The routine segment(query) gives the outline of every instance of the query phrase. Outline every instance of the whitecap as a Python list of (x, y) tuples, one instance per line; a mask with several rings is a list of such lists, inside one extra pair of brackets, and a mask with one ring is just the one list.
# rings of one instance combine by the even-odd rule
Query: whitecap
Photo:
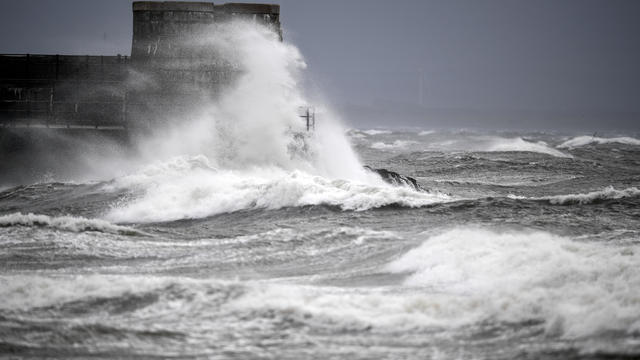
[(0, 216), (0, 227), (22, 226), (35, 227), (46, 227), (64, 231), (79, 232), (93, 231), (126, 235), (144, 235), (144, 233), (131, 227), (122, 226), (113, 224), (105, 220), (71, 216), (56, 216), (58, 217), (30, 213), (26, 214), (18, 213), (14, 213), (6, 215)]
[(570, 238), (539, 231), (498, 231), (480, 228), (458, 228), (427, 238), (422, 244), (388, 264), (386, 271), (407, 274), (404, 285), (435, 294), (432, 300), (425, 299), (423, 310), (457, 322), (491, 320), (514, 322), (544, 319), (548, 334), (573, 338), (598, 334), (605, 331), (633, 331), (640, 323), (640, 297), (636, 290), (640, 285), (640, 272), (636, 271), (640, 258), (640, 249), (574, 241)]
[(143, 189), (145, 193), (140, 197), (114, 207), (107, 213), (106, 218), (115, 222), (141, 222), (170, 221), (188, 218), (202, 218), (222, 213), (251, 209), (277, 209), (285, 207), (296, 207), (312, 205), (325, 205), (336, 206), (343, 210), (361, 211), (391, 205), (410, 207), (419, 207), (438, 202), (452, 200), (448, 195), (419, 192), (407, 187), (397, 187), (379, 181), (369, 183), (342, 179), (332, 179), (297, 170), (290, 171), (275, 167), (264, 167), (239, 170), (216, 170), (199, 167), (193, 170), (188, 167), (179, 172), (172, 169), (157, 173), (143, 171), (114, 181), (110, 186)]
[(494, 152), (501, 152), (503, 151), (508, 152), (512, 151), (527, 152), (533, 152), (545, 154), (557, 157), (568, 158), (572, 158), (572, 155), (564, 153), (552, 148), (545, 142), (541, 141), (535, 142), (527, 141), (519, 137), (513, 138), (496, 138), (491, 139), (485, 151)]
[(541, 201), (547, 201), (552, 204), (564, 205), (573, 204), (587, 204), (599, 201), (621, 199), (631, 197), (640, 196), (640, 190), (636, 187), (631, 187), (621, 190), (616, 190), (613, 186), (609, 186), (603, 189), (587, 193), (557, 195), (542, 197), (527, 197), (511, 195), (509, 197), (513, 199), (521, 199)]
[(375, 129), (371, 129), (369, 130), (365, 130), (361, 132), (363, 133), (371, 136), (378, 135), (390, 134), (393, 132), (389, 130), (381, 130)]
[(556, 147), (561, 148), (572, 148), (585, 146), (591, 144), (608, 144), (615, 143), (629, 145), (640, 146), (640, 139), (629, 137), (624, 137), (606, 138), (591, 136), (578, 136), (566, 141)]
[(418, 143), (414, 141), (404, 140), (397, 140), (390, 144), (389, 144), (382, 142), (377, 142), (373, 143), (370, 147), (373, 149), (381, 150), (392, 149), (402, 149), (414, 144)]

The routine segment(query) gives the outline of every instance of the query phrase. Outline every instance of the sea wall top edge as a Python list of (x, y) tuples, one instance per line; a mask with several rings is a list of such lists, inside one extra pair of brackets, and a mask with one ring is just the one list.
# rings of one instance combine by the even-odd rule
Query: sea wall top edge
[(216, 12), (245, 13), (268, 14), (280, 14), (280, 6), (276, 4), (242, 3), (228, 3), (216, 5), (212, 2), (188, 2), (166, 1), (138, 1), (133, 3), (133, 11), (176, 11), (199, 12)]

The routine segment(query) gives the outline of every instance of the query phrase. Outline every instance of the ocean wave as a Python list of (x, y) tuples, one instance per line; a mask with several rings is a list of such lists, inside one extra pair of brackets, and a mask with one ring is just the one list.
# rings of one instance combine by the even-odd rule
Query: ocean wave
[(361, 139), (366, 138), (366, 135), (361, 132), (357, 130), (350, 129), (345, 132), (345, 133), (349, 138), (356, 139)]
[[(76, 276), (0, 275), (0, 309), (17, 310), (79, 302), (92, 304), (94, 299), (124, 299), (153, 293), (159, 298), (144, 310), (144, 316), (194, 316), (178, 328), (204, 316), (215, 318), (219, 311), (236, 316), (243, 321), (262, 321), (260, 313), (275, 321), (293, 317), (311, 327), (315, 325), (337, 329), (364, 329), (373, 326), (379, 333), (439, 328), (449, 329), (486, 323), (542, 322), (547, 335), (574, 338), (592, 336), (611, 331), (631, 333), (640, 329), (640, 300), (636, 290), (640, 284), (640, 273), (636, 271), (640, 255), (637, 246), (616, 246), (576, 241), (569, 238), (538, 231), (495, 231), (478, 228), (451, 229), (436, 236), (425, 236), (421, 245), (403, 254), (376, 272), (398, 274), (397, 284), (383, 287), (340, 287), (266, 281), (227, 282), (213, 279), (191, 279), (183, 277), (156, 276), (80, 275)], [(362, 236), (388, 236), (355, 230), (349, 235), (357, 241)]]
[(162, 167), (155, 167), (156, 171), (145, 171), (115, 180), (110, 186), (142, 189), (145, 193), (140, 197), (114, 207), (107, 213), (106, 218), (115, 222), (145, 222), (170, 221), (188, 218), (202, 218), (218, 214), (250, 209), (271, 209), (315, 205), (325, 205), (336, 206), (344, 210), (360, 211), (392, 205), (398, 205), (406, 207), (419, 207), (438, 202), (449, 201), (450, 197), (443, 194), (418, 192), (407, 187), (391, 186), (378, 179), (372, 183), (368, 183), (341, 179), (332, 179), (297, 170), (290, 171), (275, 167), (254, 168), (241, 170), (220, 170), (204, 167), (191, 168), (190, 162), (185, 162), (186, 166), (178, 170), (172, 167), (165, 172)]
[(79, 232), (93, 231), (124, 235), (146, 235), (142, 232), (132, 228), (113, 224), (105, 220), (97, 219), (89, 219), (81, 217), (67, 216), (62, 216), (54, 217), (46, 215), (32, 214), (13, 213), (6, 215), (0, 216), (0, 227), (22, 226), (33, 227), (46, 227), (64, 231)]
[(430, 135), (435, 133), (435, 131), (433, 130), (424, 130), (426, 131), (421, 131), (417, 134), (420, 136), (425, 136)]
[(519, 137), (514, 138), (495, 138), (491, 139), (486, 150), (490, 152), (500, 152), (504, 151), (507, 152), (512, 151), (541, 153), (557, 157), (570, 158), (573, 156), (552, 148), (546, 143), (542, 141), (535, 142), (527, 141)]
[(535, 142), (523, 139), (522, 137), (515, 137), (511, 138), (496, 136), (485, 136), (473, 135), (471, 136), (458, 136), (454, 138), (450, 138), (444, 137), (440, 140), (434, 140), (427, 143), (421, 143), (426, 150), (435, 151), (460, 151), (483, 152), (530, 152), (544, 154), (561, 158), (572, 158), (572, 155), (563, 152), (550, 146), (545, 141), (539, 141)]
[(621, 190), (616, 190), (612, 185), (601, 190), (586, 193), (576, 194), (558, 195), (543, 197), (527, 197), (511, 195), (508, 198), (524, 200), (547, 201), (552, 204), (561, 205), (569, 205), (576, 204), (583, 205), (608, 200), (612, 200), (640, 196), (640, 190), (636, 187), (632, 187)]
[(176, 280), (169, 278), (142, 276), (96, 275), (56, 276), (24, 275), (0, 275), (0, 296), (3, 300), (0, 304), (0, 309), (7, 310), (24, 310), (32, 308), (51, 306), (70, 302), (122, 296), (124, 294), (139, 294), (170, 286)]
[(630, 137), (626, 137), (604, 138), (592, 136), (578, 136), (566, 141), (556, 147), (561, 148), (572, 148), (585, 146), (591, 144), (609, 144), (614, 143), (639, 146), (640, 144), (640, 139)]
[(377, 135), (390, 134), (393, 132), (389, 130), (381, 130), (375, 129), (371, 129), (369, 130), (365, 130), (361, 132), (363, 133), (372, 136)]
[(418, 143), (414, 141), (404, 140), (397, 140), (390, 144), (389, 144), (382, 142), (377, 142), (373, 143), (370, 147), (373, 149), (381, 150), (390, 149), (398, 149), (405, 148), (411, 145), (416, 144)]
[(547, 334), (572, 338), (594, 335), (607, 331), (632, 332), (640, 326), (640, 298), (635, 290), (640, 286), (640, 273), (636, 270), (640, 258), (640, 249), (574, 241), (569, 238), (538, 231), (496, 231), (480, 228), (463, 228), (450, 230), (428, 238), (421, 245), (388, 264), (386, 271), (408, 274), (403, 284), (436, 294), (430, 299), (426, 299), (414, 310), (454, 321), (469, 321), (475, 323), (485, 320), (512, 322), (535, 320), (544, 320)]

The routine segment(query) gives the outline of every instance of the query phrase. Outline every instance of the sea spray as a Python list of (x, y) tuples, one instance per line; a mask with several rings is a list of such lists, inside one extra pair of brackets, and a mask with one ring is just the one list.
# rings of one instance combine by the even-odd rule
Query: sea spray
[(586, 146), (592, 144), (600, 145), (603, 144), (615, 144), (636, 146), (640, 146), (640, 140), (632, 137), (621, 137), (605, 138), (594, 136), (577, 136), (562, 143), (557, 146), (559, 148), (564, 148), (571, 149)]
[(422, 244), (388, 264), (386, 270), (393, 273), (407, 274), (403, 285), (438, 294), (428, 301), (441, 301), (437, 309), (452, 320), (493, 321), (514, 322), (544, 320), (548, 336), (583, 337), (610, 331), (624, 331), (635, 328), (640, 324), (638, 294), (631, 290), (640, 285), (640, 274), (635, 269), (640, 255), (623, 246), (608, 246), (604, 244), (583, 242), (542, 231), (488, 229), (480, 227), (458, 227), (427, 237)]
[[(349, 146), (340, 125), (330, 111), (323, 113), (321, 123), (313, 134), (306, 134), (304, 121), (299, 116), (299, 106), (310, 103), (299, 86), (302, 71), (306, 65), (298, 49), (289, 43), (281, 42), (271, 28), (256, 23), (237, 21), (212, 25), (201, 36), (187, 44), (196, 50), (209, 49), (211, 53), (223, 58), (237, 69), (239, 75), (220, 96), (197, 104), (182, 118), (176, 119), (149, 138), (140, 139), (140, 150), (143, 164), (178, 156), (204, 155), (215, 166), (227, 169), (242, 169), (273, 166), (287, 170), (300, 170), (334, 178), (349, 178), (370, 182), (375, 180), (362, 169), (356, 155)], [(294, 153), (296, 134), (303, 134), (306, 144), (305, 153)]]
[(393, 204), (414, 207), (442, 200), (446, 197), (415, 193), (412, 189), (391, 187), (374, 174), (365, 170), (350, 145), (339, 122), (329, 109), (325, 109), (314, 132), (306, 132), (305, 125), (299, 114), (299, 105), (309, 103), (299, 86), (301, 72), (306, 66), (297, 48), (279, 39), (270, 28), (251, 22), (236, 21), (212, 26), (210, 35), (198, 39), (193, 46), (213, 49), (239, 69), (239, 78), (219, 97), (195, 107), (182, 119), (177, 119), (150, 138), (140, 141), (141, 157), (146, 164), (138, 171), (117, 179), (108, 187), (136, 188), (145, 192), (142, 196), (114, 207), (105, 217), (118, 222), (167, 221), (185, 218), (200, 218), (226, 212), (258, 208), (272, 209), (290, 206), (321, 205), (338, 206), (345, 210), (363, 210)]

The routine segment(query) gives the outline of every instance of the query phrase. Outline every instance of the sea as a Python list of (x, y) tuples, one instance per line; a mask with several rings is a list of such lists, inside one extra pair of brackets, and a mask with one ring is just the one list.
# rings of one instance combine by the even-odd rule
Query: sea
[[(345, 128), (346, 119), (318, 109), (315, 131), (306, 132), (296, 108), (305, 100), (296, 77), (306, 67), (298, 49), (259, 29), (242, 29), (232, 41), (246, 73), (228, 95), (155, 135), (138, 140), (129, 156), (83, 151), (72, 162), (51, 162), (42, 174), (0, 187), (0, 358), (17, 359), (640, 359), (640, 134), (602, 134), (449, 129)], [(364, 165), (414, 177), (422, 189), (387, 183)]]
[(0, 355), (6, 358), (43, 358), (380, 359), (557, 359), (638, 358), (640, 347), (640, 140), (628, 137), (607, 138), (542, 134), (483, 134), (461, 131), (350, 130), (345, 135), (364, 165), (392, 170), (415, 178), (425, 191), (379, 183), (375, 185), (315, 175), (299, 170), (222, 170), (212, 167), (205, 156), (181, 157), (151, 165), (124, 177), (92, 182), (41, 182), (5, 188), (0, 194)]

